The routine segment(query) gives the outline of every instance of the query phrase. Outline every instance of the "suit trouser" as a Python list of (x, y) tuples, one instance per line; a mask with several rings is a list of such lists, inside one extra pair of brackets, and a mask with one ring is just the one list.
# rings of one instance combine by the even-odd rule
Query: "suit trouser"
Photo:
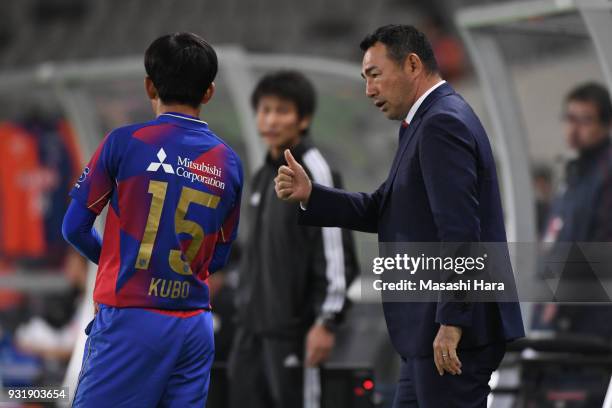
[(433, 356), (402, 358), (400, 377), (396, 391), (393, 408), (487, 408), (487, 397), (490, 392), (489, 382), (491, 375), (498, 367), (505, 352), (505, 344), (500, 343), (469, 350), (458, 350), (458, 356), (462, 364), (462, 374), (454, 376), (446, 372), (442, 377), (438, 374), (434, 361)]
[(303, 406), (310, 392), (304, 392), (304, 384), (308, 387), (308, 391), (321, 385), (311, 381), (314, 373), (306, 372), (306, 383), (302, 364), (303, 348), (303, 339), (294, 341), (260, 336), (240, 329), (236, 335), (229, 361), (229, 399), (231, 408), (298, 408)]

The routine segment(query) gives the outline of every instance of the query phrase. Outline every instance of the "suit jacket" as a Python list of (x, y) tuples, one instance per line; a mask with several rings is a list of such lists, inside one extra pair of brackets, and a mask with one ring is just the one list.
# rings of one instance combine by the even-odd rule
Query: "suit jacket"
[[(306, 210), (300, 213), (300, 223), (321, 226), (335, 226), (367, 232), (378, 233), (379, 242), (506, 242), (506, 236), (494, 158), (486, 132), (470, 106), (446, 83), (434, 90), (422, 103), (409, 126), (400, 130), (399, 146), (386, 181), (373, 193), (351, 193), (314, 184)], [(404, 357), (425, 356), (433, 354), (432, 344), (440, 324), (458, 325), (464, 329), (459, 348), (466, 349), (510, 340), (525, 336), (519, 304), (515, 302), (491, 303), (445, 302), (434, 303), (384, 302), (383, 307), (389, 333), (394, 347)]]

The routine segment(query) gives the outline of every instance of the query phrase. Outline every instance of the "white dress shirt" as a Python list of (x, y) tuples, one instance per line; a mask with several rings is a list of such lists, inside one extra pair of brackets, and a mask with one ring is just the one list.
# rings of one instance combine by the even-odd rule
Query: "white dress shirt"
[(437, 88), (447, 82), (444, 80), (440, 81), (430, 88), (418, 98), (411, 108), (405, 120), (408, 124), (410, 124), (414, 117), (418, 109), (422, 103), (430, 93), (431, 93)]

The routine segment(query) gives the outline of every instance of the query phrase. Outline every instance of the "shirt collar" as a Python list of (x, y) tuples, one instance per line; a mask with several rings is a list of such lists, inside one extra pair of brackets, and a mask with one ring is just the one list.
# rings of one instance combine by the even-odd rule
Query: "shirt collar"
[(418, 98), (411, 108), (405, 120), (407, 123), (411, 123), (418, 109), (423, 102), (433, 91), (446, 82), (445, 80), (441, 80), (429, 89)]
[[(307, 150), (312, 146), (310, 141), (308, 138), (311, 136), (302, 136), (300, 142), (296, 145), (290, 148), (291, 153), (298, 162), (302, 162), (302, 157)], [(267, 152), (265, 162), (269, 164), (276, 168), (282, 165), (286, 165), (287, 164), (283, 154), (281, 154), (279, 158), (273, 159), (269, 152)]]
[(204, 127), (208, 127), (207, 122), (202, 121), (195, 117), (190, 115), (174, 112), (167, 112), (159, 115), (157, 119), (170, 122), (188, 127), (195, 127), (199, 128)]

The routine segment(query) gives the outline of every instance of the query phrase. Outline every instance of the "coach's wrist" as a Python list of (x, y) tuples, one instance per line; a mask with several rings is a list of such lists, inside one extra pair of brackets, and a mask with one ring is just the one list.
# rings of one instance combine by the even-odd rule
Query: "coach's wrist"
[(307, 190), (306, 197), (299, 202), (300, 208), (304, 211), (306, 211), (308, 206), (308, 203), (310, 199), (312, 192), (312, 183), (309, 178), (308, 183), (308, 188)]

